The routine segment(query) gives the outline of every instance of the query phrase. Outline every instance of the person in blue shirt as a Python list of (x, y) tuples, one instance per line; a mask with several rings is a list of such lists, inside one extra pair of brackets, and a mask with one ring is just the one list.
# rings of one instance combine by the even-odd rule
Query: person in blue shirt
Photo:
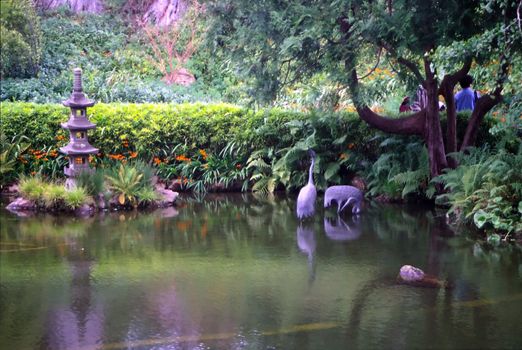
[(455, 96), (456, 111), (459, 112), (465, 110), (469, 110), (473, 111), (478, 96), (475, 91), (470, 87), (473, 82), (473, 78), (469, 75), (465, 75), (459, 82), (462, 88), (462, 90), (458, 92)]

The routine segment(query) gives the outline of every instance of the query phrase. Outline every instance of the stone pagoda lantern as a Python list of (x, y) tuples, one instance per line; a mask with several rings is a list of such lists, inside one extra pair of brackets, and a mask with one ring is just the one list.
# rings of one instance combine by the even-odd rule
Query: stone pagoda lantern
[(96, 128), (96, 125), (90, 122), (87, 117), (86, 111), (87, 107), (93, 106), (95, 102), (88, 99), (83, 92), (81, 76), (82, 72), (80, 68), (74, 68), (74, 75), (73, 92), (69, 100), (63, 101), (63, 105), (70, 108), (71, 112), (68, 121), (61, 124), (62, 128), (69, 130), (70, 136), (70, 142), (65, 146), (60, 148), (60, 151), (68, 156), (69, 160), (69, 166), (64, 168), (64, 172), (67, 177), (66, 186), (68, 188), (74, 187), (75, 183), (74, 179), (80, 172), (87, 171), (91, 171), (88, 160), (90, 154), (96, 154), (99, 150), (88, 143), (87, 130)]

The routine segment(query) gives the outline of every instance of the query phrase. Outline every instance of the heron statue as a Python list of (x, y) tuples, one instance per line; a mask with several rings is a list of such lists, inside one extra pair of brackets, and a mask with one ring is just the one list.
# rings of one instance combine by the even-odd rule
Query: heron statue
[(313, 215), (315, 211), (315, 204), (317, 193), (316, 188), (314, 184), (313, 177), (313, 170), (315, 163), (315, 153), (313, 150), (309, 150), (308, 153), (311, 158), (311, 164), (309, 169), (309, 173), (308, 182), (300, 191), (297, 200), (297, 218), (302, 219)]

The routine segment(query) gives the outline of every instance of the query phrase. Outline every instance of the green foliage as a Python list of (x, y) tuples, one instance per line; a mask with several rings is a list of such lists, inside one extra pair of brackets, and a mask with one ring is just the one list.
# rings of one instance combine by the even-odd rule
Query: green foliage
[(501, 151), (495, 154), (486, 149), (472, 149), (468, 155), (456, 154), (455, 156), (459, 161), (459, 166), (433, 180), (442, 183), (449, 192), (438, 196), (437, 201), (446, 202), (451, 205), (449, 212), (457, 214), (458, 219), (465, 222), (473, 222), (479, 228), (511, 233), (522, 231), (522, 215), (521, 211), (522, 193), (522, 175), (520, 171), (522, 164), (522, 153), (512, 154)]
[(77, 186), (70, 190), (66, 190), (63, 184), (44, 181), (40, 176), (35, 176), (33, 177), (21, 177), (19, 184), (19, 189), (22, 197), (34, 201), (37, 206), (52, 210), (71, 209), (75, 209), (86, 203), (88, 199), (88, 195), (86, 191), (83, 187)]
[[(41, 24), (43, 35), (41, 61), (38, 77), (27, 79), (4, 79), (0, 87), (0, 100), (21, 101), (28, 101), (41, 103), (52, 102), (56, 103), (66, 99), (70, 95), (72, 84), (72, 68), (79, 67), (83, 68), (84, 88), (88, 96), (98, 101), (109, 102), (123, 101), (134, 102), (187, 102), (221, 100), (221, 91), (236, 100), (237, 94), (225, 92), (231, 84), (219, 70), (220, 63), (207, 64), (210, 57), (208, 52), (188, 62), (188, 66), (198, 77), (197, 82), (189, 87), (167, 85), (160, 80), (161, 76), (148, 58), (153, 52), (146, 44), (142, 34), (122, 19), (118, 13), (90, 14), (73, 15), (69, 13), (57, 12), (41, 17)], [(22, 63), (25, 58), (22, 54), (17, 58), (15, 50), (6, 50), (2, 49), (2, 63), (6, 54)], [(2, 35), (2, 42), (8, 36)]]
[(67, 191), (66, 191), (64, 199), (66, 206), (70, 208), (74, 209), (78, 208), (87, 202), (88, 198), (88, 196), (86, 190), (82, 187), (76, 186), (76, 187)]
[(118, 201), (121, 205), (130, 204), (134, 206), (137, 204), (138, 193), (142, 187), (141, 182), (143, 175), (138, 173), (137, 168), (121, 164), (115, 175), (106, 175), (106, 178), (109, 184), (109, 188), (115, 192), (118, 197)]
[(429, 183), (429, 167), (428, 156), (426, 148), (418, 139), (411, 137), (406, 138), (390, 137), (385, 139), (380, 143), (381, 155), (366, 172), (366, 177), (368, 181), (368, 195), (373, 196), (384, 195), (393, 199), (401, 197), (404, 198), (412, 194), (429, 198), (433, 196), (435, 192), (435, 187)]
[(160, 197), (158, 193), (151, 187), (144, 187), (137, 191), (136, 196), (137, 197), (140, 204), (144, 204), (145, 205), (149, 204), (154, 201), (160, 199)]
[(304, 185), (308, 180), (309, 161), (308, 150), (313, 149), (316, 153), (316, 165), (314, 169), (314, 180), (317, 187), (324, 190), (328, 185), (346, 183), (355, 172), (359, 171), (367, 164), (368, 160), (375, 157), (374, 144), (371, 140), (373, 134), (359, 118), (352, 114), (314, 113), (310, 113), (306, 119), (294, 119), (285, 124), (292, 141), (285, 147), (265, 147), (254, 152), (248, 159), (248, 167), (252, 172), (251, 180), (254, 181), (253, 191), (272, 192), (281, 184), (288, 190), (294, 190)]
[(1, 79), (12, 77), (27, 77), (33, 75), (37, 72), (40, 59), (41, 49), (40, 45), (41, 39), (41, 34), (39, 20), (32, 1), (28, 0), (2, 0), (0, 8), (0, 63), (0, 75)]
[(45, 187), (44, 183), (40, 177), (21, 177), (19, 184), (19, 190), (22, 196), (27, 199), (37, 202), (42, 200), (44, 192), (44, 187)]
[(63, 184), (48, 183), (44, 185), (43, 200), (46, 207), (60, 207), (61, 203), (62, 205), (67, 195), (67, 192)]
[(14, 136), (8, 141), (3, 129), (0, 133), (0, 188), (14, 180), (17, 175), (17, 163), (20, 156), (26, 152), (30, 145), (26, 136), (18, 134)]
[(106, 192), (105, 183), (105, 169), (97, 169), (94, 171), (88, 171), (80, 172), (76, 177), (76, 182), (78, 186), (84, 188), (87, 194), (91, 196), (95, 197)]
[[(238, 63), (238, 72), (249, 78), (250, 94), (258, 101), (273, 101), (288, 87), (297, 82), (309, 83), (318, 77), (327, 75), (334, 85), (338, 83), (343, 87), (347, 86), (348, 69), (356, 66), (360, 77), (366, 76), (373, 67), (393, 72), (393, 77), (383, 77), (381, 84), (367, 79), (367, 91), (362, 91), (370, 100), (390, 89), (398, 88), (406, 83), (412, 90), (422, 79), (401, 64), (399, 59), (406, 59), (421, 70), (423, 57), (434, 56), (440, 46), (441, 55), (448, 51), (451, 64), (460, 64), (464, 55), (457, 55), (445, 48), (464, 45), (475, 36), (487, 37), (483, 44), (461, 51), (466, 54), (494, 57), (508, 46), (510, 41), (520, 40), (520, 35), (516, 33), (516, 2), (510, 0), (488, 1), (418, 1), (402, 0), (390, 2), (360, 1), (355, 4), (350, 0), (318, 2), (309, 1), (301, 2), (266, 1), (255, 3), (245, 0), (227, 0), (210, 3), (208, 11), (212, 13), (209, 37), (213, 38), (215, 52), (227, 51), (232, 59)], [(451, 72), (438, 67), (438, 73)], [(494, 76), (489, 76), (490, 81), (494, 83)], [(509, 56), (515, 56), (514, 48)]]
[[(425, 155), (420, 144), (410, 149), (405, 146), (379, 148), (375, 132), (354, 113), (327, 113), (323, 112), (301, 113), (275, 109), (254, 111), (227, 104), (98, 104), (88, 110), (91, 119), (98, 127), (89, 132), (90, 142), (100, 149), (101, 154), (93, 159), (98, 168), (111, 164), (108, 160), (131, 161), (137, 158), (153, 162), (161, 178), (168, 180), (178, 179), (188, 188), (204, 191), (219, 182), (225, 188), (246, 187), (246, 179), (252, 180), (255, 190), (272, 191), (281, 186), (293, 191), (306, 183), (309, 161), (306, 151), (311, 147), (318, 153), (314, 177), (319, 188), (348, 182), (353, 174), (364, 170), (384, 152), (395, 153), (391, 157), (403, 163), (390, 174), (379, 172), (383, 186), (396, 186), (383, 192), (398, 195), (427, 189), (419, 163), (423, 160), (403, 158), (401, 151), (406, 154)], [(0, 121), (8, 139), (22, 132), (32, 141), (35, 151), (24, 156), (25, 164), (17, 164), (20, 173), (39, 172), (53, 178), (62, 177), (66, 159), (55, 150), (67, 143), (68, 136), (59, 125), (68, 119), (68, 110), (60, 105), (3, 102)], [(482, 141), (492, 143), (498, 138), (483, 132)], [(470, 114), (459, 114), (459, 125), (464, 124)], [(209, 156), (204, 160), (199, 150), (204, 150)], [(384, 164), (387, 158), (383, 158), (374, 167)], [(148, 178), (144, 168), (137, 172)], [(388, 177), (395, 180), (388, 184)], [(395, 176), (403, 173), (408, 176)], [(90, 186), (83, 184), (89, 190)]]

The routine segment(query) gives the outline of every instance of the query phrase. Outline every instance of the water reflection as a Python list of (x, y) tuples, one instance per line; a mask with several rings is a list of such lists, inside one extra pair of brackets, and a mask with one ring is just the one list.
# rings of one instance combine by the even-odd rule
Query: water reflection
[(359, 238), (361, 233), (360, 215), (352, 215), (347, 219), (348, 223), (342, 219), (340, 215), (337, 215), (336, 219), (333, 220), (325, 216), (324, 219), (324, 229), (327, 236), (329, 239), (337, 241), (346, 241), (355, 240)]
[[(87, 219), (45, 216), (24, 219), (0, 212), (0, 349), (55, 349), (87, 346), (116, 348), (229, 349), (235, 348), (322, 349), (326, 343), (329, 349), (389, 347), (389, 339), (394, 339), (391, 346), (399, 348), (419, 348), (436, 338), (443, 347), (514, 347), (522, 341), (516, 327), (522, 302), (522, 280), (518, 272), (522, 257), (519, 250), (483, 250), (475, 256), (473, 246), (462, 237), (447, 238), (449, 231), (438, 213), (429, 208), (372, 205), (359, 217), (338, 217), (323, 220), (322, 211), (302, 225), (294, 217), (295, 201), (286, 197), (210, 195), (203, 199), (187, 199), (171, 213), (116, 212)], [(400, 266), (407, 263), (421, 267), (428, 272), (453, 281), (455, 289), (441, 291), (398, 286), (393, 282)], [(310, 288), (303, 288), (303, 276), (308, 277)], [(490, 332), (491, 325), (504, 325)]]
[(297, 240), (297, 244), (301, 252), (305, 253), (307, 256), (309, 276), (309, 285), (311, 285), (315, 279), (315, 273), (314, 254), (316, 249), (316, 245), (315, 234), (312, 226), (310, 225), (306, 226), (302, 223), (300, 223), (296, 231)]
[(101, 344), (104, 330), (104, 322), (103, 305), (93, 299), (92, 286), (92, 273), (95, 263), (94, 259), (90, 255), (83, 247), (75, 246), (68, 251), (66, 259), (71, 276), (71, 280), (67, 298), (63, 298), (55, 305), (49, 309), (47, 314), (44, 333), (39, 343), (39, 349), (75, 349), (96, 344)]

